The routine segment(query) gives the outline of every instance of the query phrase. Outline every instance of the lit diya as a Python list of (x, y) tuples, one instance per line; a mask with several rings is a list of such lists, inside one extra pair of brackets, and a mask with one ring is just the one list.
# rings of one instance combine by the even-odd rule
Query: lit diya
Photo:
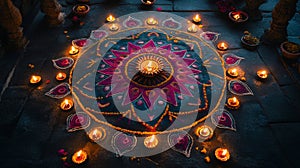
[(36, 75), (32, 75), (30, 79), (30, 84), (39, 84), (40, 83), (42, 78), (41, 77), (41, 76)]
[(73, 7), (73, 12), (78, 15), (83, 16), (87, 14), (90, 10), (90, 7), (86, 4), (78, 4)]
[(225, 42), (220, 42), (217, 44), (217, 48), (222, 51), (224, 51), (228, 49), (228, 44)]
[(60, 107), (61, 109), (65, 111), (70, 110), (73, 106), (73, 101), (70, 99), (65, 99), (61, 102)]
[(153, 5), (154, 4), (156, 0), (141, 0), (141, 2), (145, 5)]
[(72, 161), (77, 164), (80, 164), (86, 161), (87, 157), (87, 153), (85, 151), (81, 150), (80, 150), (76, 152), (75, 152), (72, 157)]
[(248, 20), (248, 14), (242, 11), (232, 11), (228, 14), (230, 19), (235, 22), (238, 23), (244, 22)]
[(119, 28), (120, 27), (116, 24), (113, 24), (108, 28), (112, 31), (117, 31)]
[(115, 21), (115, 17), (113, 15), (109, 15), (106, 19), (106, 21), (110, 22), (114, 22)]
[(137, 69), (142, 73), (147, 75), (151, 75), (159, 73), (163, 68), (163, 64), (160, 58), (153, 56), (149, 56), (147, 57), (143, 57), (139, 59), (137, 65)]
[(208, 140), (212, 138), (213, 134), (213, 130), (210, 126), (206, 125), (203, 125), (197, 128), (195, 133), (198, 138), (202, 140)]
[(96, 127), (92, 129), (91, 129), (88, 134), (89, 138), (94, 142), (96, 142), (104, 139), (106, 135), (106, 130), (105, 132), (104, 128), (100, 127)]
[(233, 78), (237, 77), (239, 74), (237, 68), (229, 68), (227, 71), (227, 75)]
[(195, 33), (198, 31), (197, 26), (194, 24), (189, 27), (188, 28), (188, 32)]
[(228, 150), (229, 149), (223, 148), (217, 148), (215, 151), (215, 155), (217, 159), (224, 162), (228, 160), (229, 158), (230, 160), (230, 154)]
[(66, 79), (66, 73), (62, 72), (59, 72), (56, 76), (56, 80), (58, 81), (62, 81)]
[(196, 23), (200, 23), (201, 22), (201, 18), (199, 14), (196, 14), (193, 18), (193, 22)]
[(155, 25), (159, 22), (157, 20), (151, 17), (152, 18), (148, 18), (146, 22), (147, 22), (148, 25)]
[(156, 136), (154, 135), (146, 137), (144, 141), (144, 145), (148, 148), (155, 148), (158, 144), (158, 140)]
[(240, 107), (240, 103), (238, 99), (235, 97), (230, 97), (232, 98), (228, 98), (227, 103), (227, 107), (228, 107), (232, 109), (238, 109)]
[(266, 79), (268, 76), (268, 72), (265, 70), (258, 70), (257, 72), (257, 76), (261, 79)]
[(70, 48), (69, 53), (70, 55), (74, 55), (78, 53), (79, 51), (79, 49), (75, 48), (77, 47), (71, 46), (71, 50)]

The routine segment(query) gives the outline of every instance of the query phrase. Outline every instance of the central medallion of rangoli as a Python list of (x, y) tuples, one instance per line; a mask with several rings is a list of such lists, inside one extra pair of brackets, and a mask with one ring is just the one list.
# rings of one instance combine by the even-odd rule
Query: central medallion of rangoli
[[(146, 32), (141, 34), (129, 37), (121, 40), (110, 49), (104, 56), (97, 71), (96, 78), (96, 96), (101, 98), (98, 103), (101, 111), (108, 111), (106, 119), (115, 126), (122, 127), (126, 129), (137, 131), (163, 131), (171, 125), (181, 111), (179, 109), (183, 106), (190, 106), (192, 111), (200, 112), (205, 116), (208, 111), (208, 106), (209, 102), (207, 92), (210, 89), (209, 84), (209, 76), (198, 55), (185, 43), (179, 40), (171, 41), (167, 40), (167, 36), (160, 33)], [(113, 117), (109, 115), (109, 111), (114, 114), (119, 113)], [(109, 106), (104, 107), (100, 104), (106, 104), (109, 103)], [(128, 113), (124, 113), (129, 110), (135, 110)], [(200, 97), (198, 90), (202, 90)], [(199, 106), (203, 108), (198, 111)], [(196, 103), (204, 102), (200, 104)], [(123, 118), (118, 120), (117, 118)]]

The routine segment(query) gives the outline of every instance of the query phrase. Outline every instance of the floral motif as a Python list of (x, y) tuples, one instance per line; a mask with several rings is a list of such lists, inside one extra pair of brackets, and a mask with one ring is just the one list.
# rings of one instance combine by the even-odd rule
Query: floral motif
[(115, 133), (112, 139), (112, 146), (116, 153), (118, 157), (119, 157), (130, 151), (134, 149), (137, 143), (137, 139), (136, 136), (132, 135), (125, 134), (121, 132), (116, 132), (118, 133)]
[(53, 66), (57, 68), (58, 69), (67, 69), (71, 67), (74, 63), (74, 60), (71, 58), (67, 57), (63, 57), (61, 58), (52, 60), (53, 64)]
[(93, 30), (91, 33), (90, 37), (93, 39), (98, 40), (106, 36), (107, 34), (107, 32), (103, 30)]
[(234, 94), (243, 96), (244, 95), (253, 95), (253, 92), (252, 91), (247, 84), (238, 80), (230, 80), (228, 84), (228, 88), (230, 92)]
[(70, 85), (67, 83), (62, 83), (53, 88), (49, 91), (46, 93), (44, 94), (46, 95), (53, 98), (59, 99), (64, 97), (68, 95), (69, 93), (70, 95)]
[(222, 57), (226, 64), (226, 65), (231, 66), (235, 66), (239, 64), (241, 60), (245, 59), (242, 57), (240, 57), (232, 53), (227, 53), (222, 56)]
[(174, 29), (180, 29), (182, 26), (180, 22), (178, 22), (171, 17), (170, 18), (165, 20), (162, 22), (162, 26), (167, 27)]
[(129, 16), (125, 21), (124, 19), (123, 25), (124, 27), (129, 28), (137, 27), (142, 25), (142, 22), (138, 19), (132, 18), (134, 17)]
[(200, 34), (200, 38), (201, 37), (207, 41), (215, 42), (218, 38), (218, 37), (220, 34), (215, 32), (205, 31), (207, 32), (203, 32)]
[(214, 113), (213, 114), (211, 117), (212, 122), (216, 127), (220, 128), (229, 129), (235, 131), (236, 131), (236, 127), (234, 118), (233, 117), (227, 110), (223, 109), (220, 110)]
[(73, 132), (79, 130), (81, 130), (87, 128), (90, 124), (90, 118), (87, 114), (82, 112), (77, 112), (79, 113), (69, 115), (67, 118), (67, 131), (69, 132)]
[(185, 155), (186, 157), (190, 157), (191, 149), (193, 145), (193, 139), (188, 133), (184, 131), (179, 131), (181, 132), (174, 132), (169, 134), (168, 137), (168, 142), (170, 146), (174, 150)]
[(72, 40), (72, 45), (77, 48), (81, 48), (86, 46), (90, 44), (90, 40), (89, 40), (85, 38), (81, 38), (81, 39)]

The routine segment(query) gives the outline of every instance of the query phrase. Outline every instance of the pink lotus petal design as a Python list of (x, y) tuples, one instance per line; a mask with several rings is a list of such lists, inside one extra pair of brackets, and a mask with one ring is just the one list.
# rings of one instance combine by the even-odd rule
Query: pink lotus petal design
[(227, 53), (222, 56), (222, 57), (226, 64), (226, 65), (231, 66), (235, 66), (239, 64), (241, 60), (245, 59), (242, 57), (240, 57), (232, 53)]
[(89, 40), (85, 38), (80, 38), (82, 39), (78, 39), (72, 40), (72, 45), (77, 48), (81, 48), (89, 45), (90, 44), (90, 40)]
[(46, 93), (45, 94), (45, 95), (50, 97), (53, 98), (59, 99), (64, 97), (68, 95), (69, 93), (70, 95), (70, 85), (67, 83), (62, 83), (53, 88), (49, 91)]
[(171, 17), (172, 18), (167, 19), (162, 22), (163, 27), (166, 27), (174, 29), (180, 29), (182, 26), (180, 22), (178, 22)]
[(133, 150), (137, 143), (137, 139), (136, 136), (132, 135), (125, 134), (121, 132), (118, 132), (114, 134), (111, 142), (112, 144), (112, 146), (115, 151), (117, 155), (117, 157), (119, 157), (132, 150)]
[(125, 20), (124, 19), (123, 25), (124, 27), (129, 28), (137, 27), (142, 25), (142, 24), (141, 20), (134, 18), (130, 16)]
[(235, 131), (236, 131), (236, 126), (235, 121), (233, 117), (227, 110), (223, 109), (221, 110), (220, 110), (214, 113), (211, 117), (212, 122), (216, 127), (220, 128), (229, 129)]
[(253, 95), (253, 92), (252, 91), (246, 83), (242, 82), (239, 80), (230, 80), (228, 83), (228, 89), (231, 93), (242, 96), (247, 95)]
[(188, 133), (184, 131), (179, 131), (181, 132), (174, 132), (169, 134), (168, 137), (168, 142), (170, 147), (174, 150), (185, 155), (186, 157), (190, 157), (191, 150), (193, 145), (193, 139)]
[(53, 64), (54, 67), (58, 69), (67, 69), (69, 68), (74, 64), (74, 60), (71, 58), (67, 57), (63, 57), (61, 58), (52, 60)]
[(77, 112), (79, 113), (69, 115), (67, 118), (66, 123), (67, 121), (67, 131), (69, 132), (73, 132), (79, 130), (81, 130), (87, 128), (90, 124), (90, 119), (89, 115), (85, 114), (87, 113), (81, 112)]
[(104, 38), (106, 36), (107, 36), (108, 33), (106, 31), (102, 30), (93, 30), (91, 33), (90, 37), (93, 39), (98, 40)]
[(201, 37), (207, 41), (215, 42), (218, 38), (218, 37), (220, 34), (215, 32), (205, 31), (207, 32), (203, 32), (200, 34), (200, 38)]

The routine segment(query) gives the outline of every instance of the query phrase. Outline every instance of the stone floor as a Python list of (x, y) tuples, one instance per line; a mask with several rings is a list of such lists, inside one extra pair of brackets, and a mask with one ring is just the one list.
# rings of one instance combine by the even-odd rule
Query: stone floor
[[(0, 164), (2, 168), (63, 167), (63, 163), (57, 153), (58, 149), (63, 148), (69, 152), (68, 161), (72, 153), (81, 148), (88, 149), (89, 160), (80, 167), (204, 167), (259, 168), (275, 168), (279, 167), (290, 168), (300, 167), (298, 159), (300, 148), (299, 142), (300, 136), (300, 76), (293, 62), (284, 59), (278, 50), (278, 46), (261, 44), (256, 51), (249, 51), (241, 47), (240, 39), (245, 29), (257, 36), (261, 36), (265, 29), (269, 28), (271, 19), (271, 11), (278, 0), (269, 0), (260, 7), (263, 17), (260, 21), (250, 21), (242, 25), (233, 24), (226, 18), (218, 13), (215, 1), (207, 0), (200, 1), (186, 0), (160, 0), (151, 8), (143, 9), (139, 0), (91, 0), (91, 11), (84, 19), (84, 25), (80, 27), (73, 27), (69, 18), (60, 26), (53, 28), (46, 26), (43, 13), (38, 13), (30, 25), (25, 28), (25, 33), (30, 42), (25, 50), (6, 53), (0, 57), (0, 92), (0, 128)], [(127, 157), (116, 158), (114, 154), (105, 150), (96, 144), (90, 142), (83, 131), (79, 131), (67, 134), (65, 122), (67, 116), (75, 111), (65, 112), (60, 111), (58, 101), (45, 96), (44, 93), (59, 83), (55, 81), (56, 70), (52, 65), (51, 60), (63, 56), (70, 45), (71, 40), (84, 37), (88, 37), (90, 32), (104, 24), (105, 17), (110, 13), (119, 16), (144, 10), (156, 10), (159, 6), (163, 11), (170, 12), (189, 19), (196, 13), (200, 12), (204, 25), (203, 30), (219, 32), (222, 39), (230, 42), (230, 51), (246, 59), (239, 64), (246, 74), (247, 83), (254, 92), (254, 96), (241, 97), (242, 108), (232, 112), (236, 120), (237, 132), (217, 128), (214, 138), (208, 142), (195, 144), (189, 159), (184, 156), (171, 150), (151, 157), (132, 160)], [(300, 42), (300, 5), (298, 1), (296, 14), (290, 22), (288, 29), (288, 38), (293, 41)], [(231, 152), (231, 159), (225, 163), (221, 163), (213, 157), (214, 149), (219, 146), (227, 147)], [(33, 73), (38, 73), (43, 76), (44, 81), (40, 87), (33, 87), (28, 84), (28, 78)], [(263, 67), (270, 71), (270, 77), (264, 82), (256, 80), (255, 75), (256, 70)], [(63, 7), (63, 11), (68, 15), (71, 11), (73, 0), (59, 0)], [(204, 159), (205, 155), (196, 150), (195, 146), (205, 146), (211, 159), (211, 163), (205, 163)], [(35, 64), (34, 69), (29, 68), (27, 64)], [(237, 5), (241, 8), (244, 6), (243, 1)], [(51, 80), (49, 84), (44, 83), (47, 79)], [(64, 34), (64, 30), (68, 31), (68, 37)]]

